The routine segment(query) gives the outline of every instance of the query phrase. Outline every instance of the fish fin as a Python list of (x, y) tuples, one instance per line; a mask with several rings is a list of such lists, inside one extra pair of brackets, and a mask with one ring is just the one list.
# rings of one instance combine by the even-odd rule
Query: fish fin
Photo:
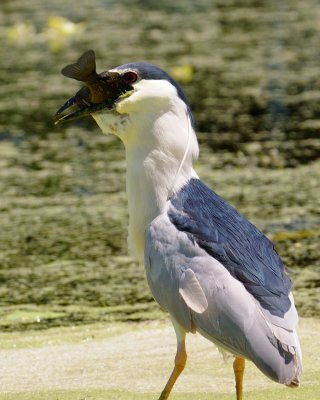
[(78, 59), (76, 63), (70, 64), (63, 68), (61, 72), (64, 76), (81, 81), (85, 81), (87, 77), (96, 72), (95, 54), (93, 50), (88, 50)]

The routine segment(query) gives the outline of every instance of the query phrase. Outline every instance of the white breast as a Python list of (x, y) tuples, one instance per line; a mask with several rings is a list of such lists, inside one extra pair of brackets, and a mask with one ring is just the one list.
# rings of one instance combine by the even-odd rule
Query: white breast
[(170, 195), (181, 188), (190, 178), (197, 176), (192, 167), (192, 160), (198, 156), (198, 145), (194, 130), (191, 126), (187, 106), (180, 98), (175, 87), (169, 82), (165, 80), (143, 80), (136, 84), (134, 93), (117, 104), (116, 111), (109, 116), (110, 112), (96, 114), (94, 117), (104, 133), (110, 132), (120, 137), (126, 147), (127, 171), (127, 189), (129, 208), (129, 233), (128, 240), (130, 252), (138, 258), (143, 258), (145, 228), (151, 221), (161, 213)]

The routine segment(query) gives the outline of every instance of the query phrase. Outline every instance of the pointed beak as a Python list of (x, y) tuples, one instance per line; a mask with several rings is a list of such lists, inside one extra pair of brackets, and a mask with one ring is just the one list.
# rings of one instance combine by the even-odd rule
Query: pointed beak
[(90, 99), (91, 99), (90, 91), (88, 87), (82, 87), (75, 95), (67, 100), (58, 110), (55, 115), (55, 124), (66, 121), (77, 119), (91, 115), (93, 113), (106, 108), (111, 110), (114, 104), (114, 99), (107, 99), (99, 103), (91, 103)]
[(55, 115), (55, 124), (62, 122), (81, 118), (92, 114), (101, 110), (107, 109), (111, 110), (117, 100), (131, 93), (134, 89), (128, 83), (124, 81), (120, 74), (106, 71), (100, 74), (94, 82), (85, 82), (89, 85), (83, 87), (72, 97), (67, 100), (58, 110)]

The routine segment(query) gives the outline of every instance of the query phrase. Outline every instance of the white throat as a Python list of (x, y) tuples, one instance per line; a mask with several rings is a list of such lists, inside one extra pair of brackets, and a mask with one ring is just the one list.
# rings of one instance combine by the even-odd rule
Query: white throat
[[(169, 197), (179, 190), (191, 177), (198, 177), (192, 167), (192, 160), (198, 156), (198, 147), (197, 140), (188, 115), (186, 105), (177, 95), (176, 90), (168, 81), (140, 81), (137, 92), (117, 105), (117, 114), (95, 114), (94, 118), (105, 133), (113, 133), (120, 137), (125, 146), (127, 165), (127, 178), (126, 182), (129, 208), (129, 233), (128, 238), (129, 250), (133, 256), (142, 259), (144, 251), (144, 238), (146, 226), (164, 210)], [(143, 85), (152, 86), (154, 94), (155, 82), (158, 87), (157, 96), (145, 98), (146, 89)]]

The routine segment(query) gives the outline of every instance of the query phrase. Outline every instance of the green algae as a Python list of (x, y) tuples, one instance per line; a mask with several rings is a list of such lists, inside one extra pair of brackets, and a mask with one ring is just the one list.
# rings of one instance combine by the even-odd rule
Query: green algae
[[(143, 267), (126, 255), (127, 209), (124, 187), (125, 164), (122, 145), (113, 138), (103, 136), (98, 132), (88, 134), (78, 129), (71, 128), (65, 135), (58, 132), (42, 141), (30, 140), (14, 146), (8, 153), (8, 143), (0, 144), (1, 162), (7, 166), (0, 171), (0, 184), (3, 195), (0, 210), (2, 229), (0, 235), (0, 310), (2, 330), (31, 329), (41, 329), (52, 326), (108, 321), (142, 320), (161, 316), (146, 284)], [(317, 181), (320, 173), (319, 165), (314, 163), (293, 169), (274, 170), (257, 168), (232, 168), (220, 170), (213, 170), (216, 156), (204, 148), (197, 169), (206, 182), (252, 220), (273, 239), (293, 278), (296, 301), (302, 315), (320, 315), (317, 297), (319, 293), (319, 237), (317, 209), (316, 205), (319, 200), (317, 186), (307, 182), (306, 176)], [(50, 179), (51, 184), (44, 185)]]
[[(1, 330), (12, 330), (116, 320), (141, 320), (160, 316), (148, 290), (142, 267), (127, 256), (126, 234), (128, 222), (125, 191), (125, 163), (123, 146), (113, 137), (103, 136), (90, 118), (54, 128), (53, 116), (60, 105), (78, 90), (76, 82), (67, 82), (60, 74), (61, 67), (89, 48), (95, 48), (98, 72), (134, 60), (145, 60), (156, 64), (175, 74), (179, 66), (189, 66), (192, 76), (182, 84), (191, 102), (199, 134), (201, 152), (197, 167), (198, 174), (215, 190), (229, 201), (273, 239), (293, 279), (296, 301), (301, 315), (319, 315), (319, 249), (320, 195), (319, 95), (320, 91), (318, 43), (319, 31), (317, 1), (284, 3), (184, 1), (156, 3), (92, 1), (86, 8), (78, 7), (76, 1), (55, 0), (45, 4), (39, 0), (24, 1), (14, 0), (0, 4), (1, 71), (0, 128), (0, 300)], [(50, 26), (50, 17), (61, 16), (82, 27), (70, 36)]]

